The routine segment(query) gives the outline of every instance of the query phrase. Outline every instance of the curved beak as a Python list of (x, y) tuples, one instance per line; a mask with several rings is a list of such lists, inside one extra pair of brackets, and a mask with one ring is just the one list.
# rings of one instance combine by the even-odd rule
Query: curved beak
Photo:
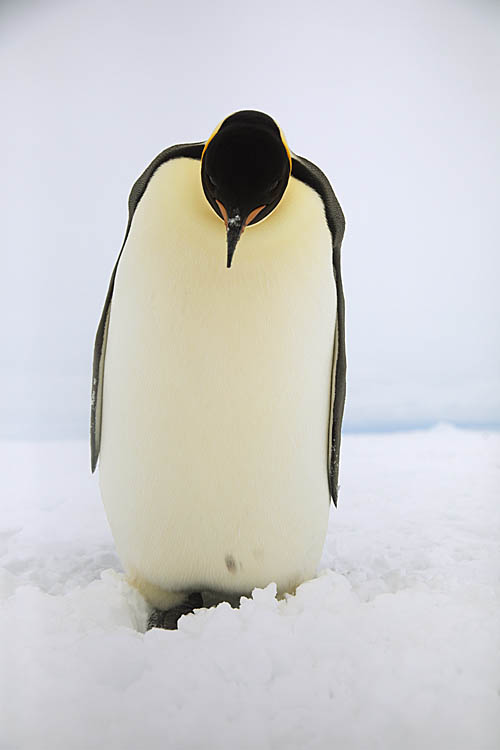
[(221, 201), (215, 200), (220, 210), (224, 220), (227, 232), (227, 268), (231, 267), (232, 261), (237, 244), (241, 235), (246, 227), (257, 215), (265, 206), (261, 206), (249, 213), (244, 221), (238, 208), (227, 210)]

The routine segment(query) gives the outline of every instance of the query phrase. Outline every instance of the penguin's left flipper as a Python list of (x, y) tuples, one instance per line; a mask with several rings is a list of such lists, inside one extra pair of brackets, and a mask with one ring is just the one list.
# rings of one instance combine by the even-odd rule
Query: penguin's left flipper
[(157, 609), (154, 609), (150, 616), (148, 621), (147, 630), (154, 628), (173, 630), (177, 629), (178, 621), (182, 615), (191, 613), (196, 609), (203, 607), (203, 599), (201, 594), (197, 593), (193, 593), (182, 603), (166, 611)]

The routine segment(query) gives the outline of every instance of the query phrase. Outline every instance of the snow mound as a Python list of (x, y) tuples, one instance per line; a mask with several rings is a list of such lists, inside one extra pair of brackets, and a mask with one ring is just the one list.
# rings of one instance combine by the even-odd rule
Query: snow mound
[(499, 535), (500, 435), (445, 428), (407, 434), (346, 436), (344, 443), (339, 511), (333, 511), (319, 577), (300, 586), (296, 594), (277, 601), (274, 583), (242, 600), (238, 610), (225, 603), (181, 618), (178, 631), (145, 630), (149, 611), (142, 597), (127, 584), (118, 564), (94, 480), (88, 476), (86, 447), (79, 443), (3, 444), (1, 458), (5, 505), (0, 524), (0, 634), (2, 645), (0, 713), (4, 748), (48, 750), (135, 749), (154, 742), (166, 748), (248, 748), (418, 750), (497, 750), (500, 733), (500, 573)]

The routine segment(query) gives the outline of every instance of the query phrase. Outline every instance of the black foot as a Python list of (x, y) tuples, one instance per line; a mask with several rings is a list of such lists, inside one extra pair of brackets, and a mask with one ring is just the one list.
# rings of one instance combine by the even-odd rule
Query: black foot
[(154, 609), (148, 621), (147, 630), (154, 628), (159, 628), (173, 630), (177, 629), (177, 624), (180, 617), (185, 614), (191, 613), (195, 609), (203, 607), (203, 599), (201, 594), (197, 593), (193, 593), (182, 603), (166, 611)]

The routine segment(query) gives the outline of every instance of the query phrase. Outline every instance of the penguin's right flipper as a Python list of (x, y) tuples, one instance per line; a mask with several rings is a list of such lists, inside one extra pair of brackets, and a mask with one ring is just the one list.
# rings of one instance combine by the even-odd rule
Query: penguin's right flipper
[(103, 398), (103, 377), (105, 360), (107, 336), (115, 278), (120, 260), (130, 229), (135, 211), (153, 175), (162, 164), (172, 159), (183, 157), (201, 160), (204, 142), (175, 145), (163, 151), (155, 158), (138, 179), (133, 186), (128, 200), (128, 221), (125, 236), (116, 262), (111, 277), (95, 340), (93, 364), (90, 431), (91, 465), (92, 473), (95, 470), (100, 451)]

